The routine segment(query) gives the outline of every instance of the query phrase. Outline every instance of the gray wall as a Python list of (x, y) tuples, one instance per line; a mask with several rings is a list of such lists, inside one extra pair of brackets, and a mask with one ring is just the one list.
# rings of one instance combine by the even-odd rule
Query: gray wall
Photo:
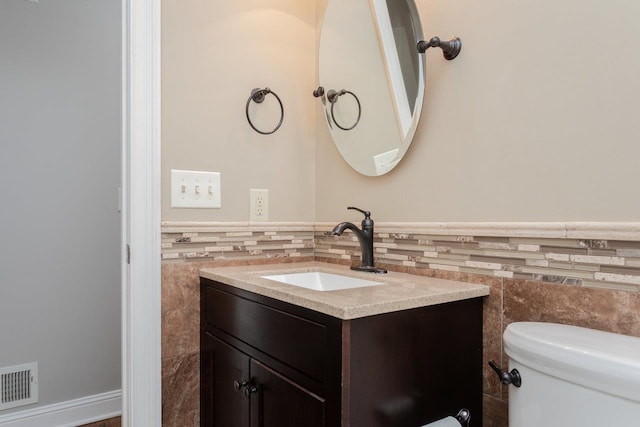
[(1, 0), (0, 5), (0, 183), (0, 237), (0, 367), (35, 361), (39, 362), (40, 406), (118, 389), (120, 385), (120, 282), (119, 249), (120, 215), (117, 211), (116, 193), (120, 183), (120, 131), (121, 19), (120, 2), (97, 0), (41, 0), (39, 4), (20, 0)]

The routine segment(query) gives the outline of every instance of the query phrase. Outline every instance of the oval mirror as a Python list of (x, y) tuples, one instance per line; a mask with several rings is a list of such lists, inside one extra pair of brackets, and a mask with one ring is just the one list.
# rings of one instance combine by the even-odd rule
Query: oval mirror
[(425, 58), (417, 50), (416, 45), (423, 37), (419, 16), (413, 0), (328, 0), (321, 31), (319, 50), (319, 83), (326, 92), (321, 98), (327, 122), (331, 136), (343, 158), (359, 173), (369, 176), (378, 176), (388, 172), (399, 163), (409, 147), (415, 132), (422, 109), (425, 79)]

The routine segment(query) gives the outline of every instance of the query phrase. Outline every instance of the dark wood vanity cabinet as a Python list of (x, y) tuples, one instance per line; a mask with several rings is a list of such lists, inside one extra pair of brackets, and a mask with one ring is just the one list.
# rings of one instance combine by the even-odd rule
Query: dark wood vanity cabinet
[(201, 426), (222, 427), (417, 427), (455, 413), (463, 407), (472, 413), (471, 426), (482, 427), (482, 299), (478, 298), (348, 320), (340, 319), (202, 278), (201, 283)]

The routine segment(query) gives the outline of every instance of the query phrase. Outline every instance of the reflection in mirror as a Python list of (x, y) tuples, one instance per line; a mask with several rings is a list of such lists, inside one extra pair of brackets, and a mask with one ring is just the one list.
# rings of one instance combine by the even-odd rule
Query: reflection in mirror
[[(361, 105), (357, 96), (352, 92), (343, 89), (339, 91), (330, 90), (327, 94), (327, 99), (331, 104), (331, 118), (336, 126), (342, 130), (349, 131), (355, 128), (359, 123), (361, 115)], [(355, 120), (351, 126), (347, 127), (340, 125), (336, 119), (334, 113), (336, 104), (340, 97), (347, 94), (351, 95), (354, 99), (357, 105), (357, 116)]]
[[(319, 57), (319, 71), (320, 85), (328, 91), (350, 91), (358, 97), (341, 96), (335, 104), (323, 100), (329, 131), (341, 155), (356, 171), (369, 176), (383, 175), (395, 167), (408, 149), (416, 129), (422, 108), (425, 75), (424, 56), (418, 54), (416, 44), (423, 36), (414, 0), (329, 0), (325, 13), (320, 40)], [(331, 124), (332, 112), (336, 123), (351, 125), (361, 116), (358, 124), (348, 131)]]
[(402, 137), (405, 139), (410, 130), (413, 118), (418, 91), (424, 89), (420, 85), (420, 56), (416, 54), (416, 45), (411, 12), (407, 1), (383, 0), (373, 0), (371, 5), (377, 23), (378, 37), (386, 67), (391, 95), (390, 99), (394, 106)]

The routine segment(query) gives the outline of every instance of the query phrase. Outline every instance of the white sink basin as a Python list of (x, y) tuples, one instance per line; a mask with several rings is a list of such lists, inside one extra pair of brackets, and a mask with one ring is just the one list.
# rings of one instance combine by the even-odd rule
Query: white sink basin
[(322, 272), (306, 272), (304, 273), (294, 273), (275, 275), (270, 275), (260, 276), (263, 278), (301, 287), (319, 291), (328, 291), (348, 289), (381, 285), (385, 283), (346, 276)]

